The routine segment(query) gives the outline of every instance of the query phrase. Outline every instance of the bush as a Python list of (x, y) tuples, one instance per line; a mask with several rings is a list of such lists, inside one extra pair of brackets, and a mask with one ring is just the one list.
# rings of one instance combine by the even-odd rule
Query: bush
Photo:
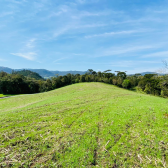
[(168, 97), (168, 90), (161, 90), (161, 96), (164, 97)]
[(125, 79), (122, 84), (122, 87), (126, 88), (126, 89), (131, 87), (131, 85), (130, 80), (126, 79)]

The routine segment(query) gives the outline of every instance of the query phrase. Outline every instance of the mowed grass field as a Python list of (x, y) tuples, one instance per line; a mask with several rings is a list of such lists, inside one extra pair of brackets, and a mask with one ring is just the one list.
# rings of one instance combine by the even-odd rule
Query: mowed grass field
[(0, 167), (78, 167), (108, 167), (112, 168), (123, 167), (168, 167), (168, 114), (168, 99), (161, 98), (137, 93), (119, 88), (111, 85), (100, 83), (80, 83), (54, 90), (49, 92), (32, 95), (28, 95), (13, 97), (5, 99), (0, 99)]

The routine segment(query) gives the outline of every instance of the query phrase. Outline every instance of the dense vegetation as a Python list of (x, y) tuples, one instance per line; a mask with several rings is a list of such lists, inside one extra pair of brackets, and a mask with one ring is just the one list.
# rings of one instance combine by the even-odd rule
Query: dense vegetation
[(38, 80), (43, 80), (43, 79), (38, 73), (30, 71), (31, 70), (23, 70), (19, 71), (13, 71), (12, 74), (19, 74), (29, 78), (32, 78)]
[(32, 78), (26, 77), (25, 77), (22, 75), (16, 73), (10, 74), (4, 73), (6, 72), (1, 72), (0, 75), (0, 93), (7, 94), (17, 94), (34, 93), (38, 93), (39, 91), (40, 82), (42, 82), (42, 80), (37, 80)]
[(72, 74), (68, 74), (63, 76), (56, 76), (46, 80), (43, 79), (36, 73), (29, 71), (25, 70), (23, 71), (10, 74), (3, 72), (0, 73), (0, 93), (7, 94), (11, 94), (32, 93), (36, 93), (48, 91), (68, 85), (81, 82), (101, 82), (110, 84), (114, 85), (128, 89), (136, 89), (142, 92), (159, 96), (166, 97), (168, 96), (168, 76), (164, 75), (160, 76), (155, 74), (147, 74), (143, 76), (140, 75), (142, 74), (137, 74), (129, 76), (127, 76), (125, 72), (123, 72), (117, 71), (117, 75), (114, 74), (109, 71), (111, 70), (107, 70), (103, 72), (96, 72), (91, 69), (89, 69), (84, 75), (76, 74), (77, 75)]
[(147, 168), (152, 167), (168, 167), (168, 140), (167, 136), (168, 130), (168, 120), (167, 116), (168, 106), (168, 99), (137, 93), (111, 85), (97, 82), (87, 83), (80, 83), (68, 86), (48, 92), (31, 95), (23, 95), (0, 100), (0, 167), (66, 167), (141, 167)]

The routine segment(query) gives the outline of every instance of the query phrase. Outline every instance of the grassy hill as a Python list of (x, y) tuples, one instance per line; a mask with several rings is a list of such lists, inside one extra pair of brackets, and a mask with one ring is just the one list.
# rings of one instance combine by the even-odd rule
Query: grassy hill
[(110, 85), (99, 83), (80, 83), (64, 87), (50, 92), (31, 95), (25, 95), (4, 99), (0, 99), (0, 167), (58, 167), (148, 167), (168, 167), (168, 118), (166, 114), (168, 111), (168, 99), (161, 98), (148, 95), (139, 94)]

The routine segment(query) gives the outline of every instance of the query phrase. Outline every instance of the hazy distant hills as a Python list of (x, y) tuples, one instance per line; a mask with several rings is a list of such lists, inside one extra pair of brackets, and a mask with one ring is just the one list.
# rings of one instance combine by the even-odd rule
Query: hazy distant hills
[[(46, 78), (58, 75), (61, 76), (65, 75), (69, 73), (74, 74), (81, 74), (81, 75), (86, 73), (86, 71), (51, 71), (44, 69), (27, 69), (25, 70), (29, 70), (37, 73), (44, 78)], [(13, 70), (16, 71), (20, 71), (24, 69), (13, 69), (7, 67), (4, 67), (0, 66), (0, 71), (3, 71), (8, 73), (12, 73)], [(150, 74), (156, 74), (156, 72), (144, 72), (140, 73), (141, 75)]]
[(146, 74), (158, 74), (155, 72), (141, 72), (143, 73), (139, 73), (143, 76)]
[[(69, 73), (74, 74), (81, 74), (81, 75), (86, 73), (86, 71), (51, 71), (44, 69), (27, 69), (25, 70), (29, 70), (37, 73), (44, 78), (46, 78), (58, 75), (61, 76), (65, 75)], [(0, 66), (0, 71), (3, 71), (8, 73), (12, 73), (12, 71), (20, 71), (24, 69), (13, 69), (6, 67), (4, 67)]]
[[(155, 72), (141, 72), (143, 73), (138, 73), (141, 74), (143, 76), (146, 74), (158, 74)], [(128, 74), (131, 75), (135, 75), (133, 74)], [(137, 72), (136, 74), (138, 74)]]
[(10, 68), (0, 66), (0, 71), (5, 71), (3, 72), (11, 73), (12, 71), (12, 69)]

